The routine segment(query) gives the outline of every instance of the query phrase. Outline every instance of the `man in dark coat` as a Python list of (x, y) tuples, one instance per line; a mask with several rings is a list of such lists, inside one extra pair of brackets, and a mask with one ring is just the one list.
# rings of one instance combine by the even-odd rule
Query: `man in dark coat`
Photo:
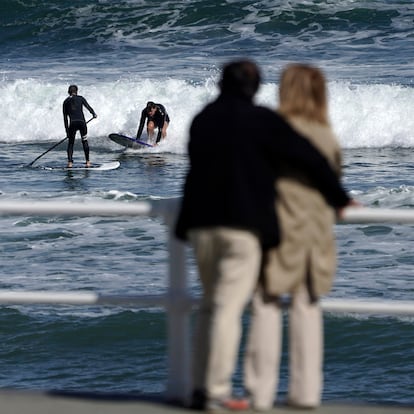
[(183, 198), (176, 228), (176, 236), (184, 240), (190, 240), (194, 247), (203, 293), (194, 345), (193, 372), (193, 406), (211, 410), (227, 408), (237, 410), (248, 408), (247, 400), (233, 400), (231, 380), (236, 364), (241, 331), (241, 316), (257, 283), (263, 251), (279, 243), (278, 224), (275, 209), (275, 181), (278, 175), (278, 166), (281, 160), (305, 172), (331, 205), (338, 209), (345, 206), (351, 201), (326, 161), (309, 142), (294, 132), (282, 118), (269, 109), (253, 105), (252, 101), (260, 82), (259, 68), (252, 62), (243, 60), (230, 63), (224, 67), (220, 83), (221, 93), (217, 100), (207, 105), (194, 119), (191, 126), (189, 146), (190, 168), (185, 184)]

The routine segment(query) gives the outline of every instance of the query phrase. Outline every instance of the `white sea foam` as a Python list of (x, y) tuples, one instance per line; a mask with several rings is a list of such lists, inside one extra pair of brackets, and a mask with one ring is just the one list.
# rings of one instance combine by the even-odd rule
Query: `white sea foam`
[[(129, 135), (135, 135), (141, 111), (148, 100), (165, 104), (172, 121), (168, 130), (168, 139), (151, 152), (160, 152), (185, 153), (189, 127), (193, 116), (206, 104), (217, 96), (216, 78), (210, 74), (203, 83), (191, 83), (183, 80), (169, 78), (162, 80), (140, 79), (123, 79), (113, 82), (105, 82), (79, 85), (79, 93), (85, 97), (98, 114), (98, 118), (89, 124), (89, 138), (100, 145), (107, 145), (110, 149), (112, 143), (105, 139), (110, 132), (120, 132)], [(336, 81), (329, 84), (330, 118), (343, 148), (384, 147), (414, 147), (414, 119), (409, 111), (411, 103), (414, 99), (414, 89), (408, 86), (377, 84), (354, 84)], [(0, 141), (9, 143), (41, 141), (55, 141), (65, 136), (62, 113), (62, 103), (66, 96), (67, 83), (49, 83), (38, 80), (23, 79), (14, 81), (4, 81), (0, 83), (0, 89), (2, 96), (2, 127), (0, 131)], [(266, 83), (261, 87), (256, 102), (274, 109), (277, 105), (277, 83)], [(89, 119), (89, 113), (85, 110), (85, 117)]]

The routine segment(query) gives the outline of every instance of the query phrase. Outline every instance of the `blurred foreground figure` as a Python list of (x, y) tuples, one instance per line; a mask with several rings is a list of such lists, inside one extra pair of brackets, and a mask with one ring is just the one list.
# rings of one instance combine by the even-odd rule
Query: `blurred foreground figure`
[[(322, 372), (323, 350), (322, 313), (318, 298), (330, 290), (336, 269), (336, 253), (333, 226), (336, 220), (335, 211), (312, 183), (307, 174), (294, 168), (289, 163), (281, 162), (280, 167), (281, 174), (276, 183), (278, 196), (276, 207), (280, 223), (281, 244), (267, 252), (263, 276), (253, 298), (251, 326), (245, 362), (245, 385), (256, 407), (263, 410), (271, 409), (277, 388), (282, 341), (282, 312), (278, 298), (289, 293), (291, 300), (289, 311), (289, 377), (288, 404), (299, 407), (315, 407), (320, 404), (323, 378)], [(289, 66), (283, 71), (280, 82), (280, 104), (279, 113), (287, 119), (294, 129), (305, 137), (326, 157), (337, 176), (341, 176), (341, 150), (328, 121), (325, 79), (321, 71), (310, 66), (297, 64)]]
[(254, 105), (252, 101), (260, 83), (259, 68), (251, 61), (242, 60), (229, 63), (224, 67), (220, 83), (221, 92), (216, 101), (207, 105), (194, 119), (190, 128), (189, 152), (190, 168), (185, 184), (183, 198), (176, 229), (177, 236), (184, 240), (189, 239), (194, 247), (203, 293), (194, 340), (193, 365), (193, 384), (192, 407), (211, 411), (227, 409), (240, 410), (249, 408), (249, 401), (245, 399), (235, 399), (232, 395), (232, 376), (235, 369), (241, 333), (241, 317), (246, 305), (249, 301), (258, 282), (263, 251), (279, 244), (278, 223), (274, 206), (275, 200), (275, 181), (280, 163), (285, 162), (307, 173), (333, 206), (341, 207), (348, 203), (349, 199), (327, 162), (309, 142), (299, 135), (274, 111)]

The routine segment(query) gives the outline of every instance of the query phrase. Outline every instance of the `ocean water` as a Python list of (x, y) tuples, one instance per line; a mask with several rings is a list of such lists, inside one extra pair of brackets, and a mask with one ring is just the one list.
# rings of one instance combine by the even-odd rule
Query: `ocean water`
[[(257, 102), (270, 107), (277, 107), (278, 75), (287, 62), (308, 62), (322, 67), (328, 79), (330, 119), (343, 149), (344, 183), (353, 196), (369, 207), (414, 208), (413, 153), (414, 143), (412, 105), (414, 99), (412, 55), (414, 39), (414, 5), (412, 1), (386, 0), (291, 1), (207, 0), (166, 1), (126, 0), (55, 1), (3, 0), (0, 6), (0, 200), (47, 200), (96, 201), (109, 199), (124, 203), (180, 197), (188, 163), (186, 152), (189, 125), (194, 115), (218, 94), (216, 83), (223, 62), (240, 57), (253, 58), (262, 68), (264, 82), (257, 96)], [(55, 306), (1, 306), (0, 311), (0, 387), (131, 394), (161, 394), (165, 388), (166, 372), (165, 314), (159, 309), (146, 309)], [(167, 288), (167, 229), (161, 218), (89, 217), (4, 217), (0, 217), (1, 289), (25, 290), (94, 291), (104, 294), (160, 294)], [(325, 315), (325, 400), (414, 404), (414, 321), (412, 317)], [(331, 297), (377, 300), (412, 300), (414, 291), (414, 241), (412, 224), (336, 225), (338, 245), (338, 270)], [(48, 171), (41, 167), (66, 164), (66, 142), (58, 146), (27, 168), (27, 164), (65, 137), (61, 107), (69, 84), (76, 83), (99, 117), (88, 124), (92, 162), (120, 161), (120, 168), (112, 171)], [(171, 119), (167, 139), (154, 149), (126, 150), (106, 138), (111, 131), (134, 135), (141, 111), (148, 99), (165, 104)], [(189, 254), (189, 288), (196, 297), (200, 292), (193, 260)], [(287, 358), (285, 345), (278, 398), (285, 398), (287, 385)], [(79, 137), (75, 147), (75, 162), (84, 162)], [(237, 392), (242, 390), (240, 370), (235, 376)]]

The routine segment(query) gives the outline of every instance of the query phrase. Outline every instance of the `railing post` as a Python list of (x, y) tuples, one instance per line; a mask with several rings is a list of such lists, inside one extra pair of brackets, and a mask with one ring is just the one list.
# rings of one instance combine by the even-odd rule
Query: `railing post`
[(186, 403), (188, 399), (190, 390), (190, 355), (191, 351), (190, 338), (190, 321), (192, 301), (188, 291), (187, 271), (185, 257), (185, 245), (174, 237), (175, 214), (164, 215), (167, 222), (169, 230), (168, 245), (169, 243), (169, 287), (167, 295), (167, 317), (168, 349), (167, 353), (168, 363), (168, 373), (166, 397), (169, 401), (174, 401), (182, 403)]

